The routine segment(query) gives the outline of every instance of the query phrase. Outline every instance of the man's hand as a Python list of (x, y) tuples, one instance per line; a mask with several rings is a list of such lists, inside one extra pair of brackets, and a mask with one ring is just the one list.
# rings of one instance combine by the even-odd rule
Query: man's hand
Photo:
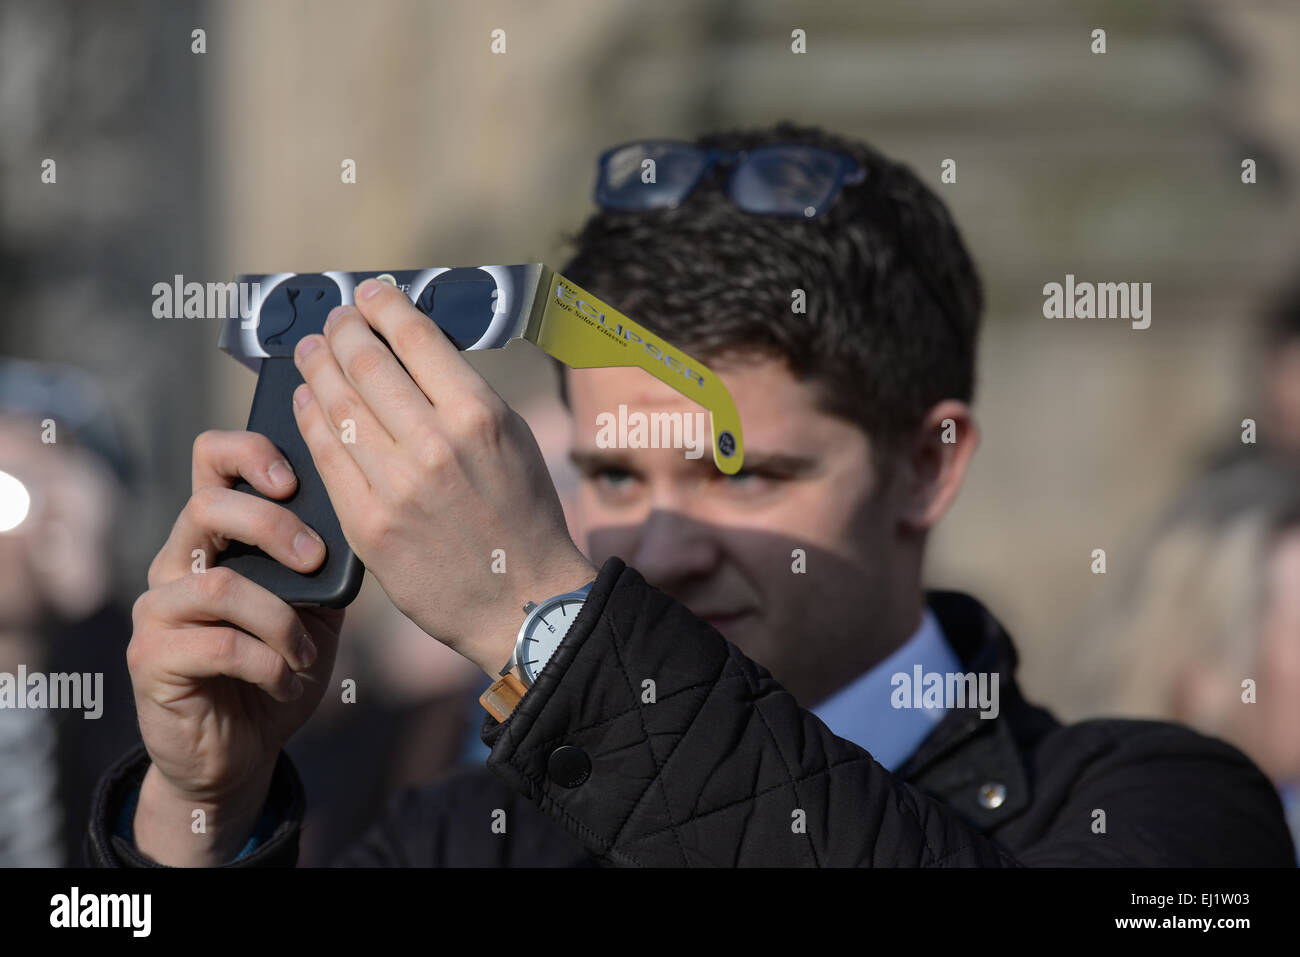
[[(135, 841), (142, 853), (169, 865), (212, 865), (229, 861), (253, 832), (282, 746), (315, 710), (329, 681), (344, 613), (331, 609), (296, 609), (229, 568), (209, 565), (232, 539), (255, 545), (290, 568), (305, 573), (317, 568), (324, 556), (323, 542), (286, 507), (231, 488), (240, 476), (265, 495), (283, 499), (296, 488), (296, 479), (269, 438), (252, 432), (212, 432), (200, 434), (193, 448), (193, 493), (148, 571), (149, 590), (135, 602), (133, 634), (127, 652), (141, 732), (152, 762), (143, 782), (135, 822)], [(204, 572), (194, 571), (194, 550), (205, 552)], [(194, 832), (194, 811), (204, 811), (205, 830)]]
[[(371, 279), (356, 288), (356, 306), (340, 306), (331, 312), (322, 336), (307, 336), (299, 344), (294, 358), (306, 382), (293, 395), (298, 425), (336, 510), (346, 539), (398, 608), (425, 631), (494, 676), (509, 659), (525, 602), (576, 589), (597, 574), (569, 537), (559, 500), (536, 442), (526, 424), (475, 371), (443, 333), (397, 287)], [(504, 556), (505, 574), (493, 571), (496, 557)]]

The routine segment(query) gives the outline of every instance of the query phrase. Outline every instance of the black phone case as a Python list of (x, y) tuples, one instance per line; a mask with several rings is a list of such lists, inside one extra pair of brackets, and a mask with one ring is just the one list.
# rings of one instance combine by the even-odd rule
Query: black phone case
[[(353, 602), (363, 581), (364, 567), (347, 542), (314, 462), (300, 433), (292, 407), (292, 393), (303, 380), (291, 356), (264, 359), (256, 388), (247, 429), (267, 436), (285, 456), (299, 480), (295, 493), (286, 499), (269, 499), (289, 508), (324, 539), (327, 551), (323, 564), (311, 574), (299, 574), (253, 546), (234, 541), (215, 561), (263, 586), (290, 604), (307, 604), (341, 608)], [(234, 489), (267, 498), (242, 480), (235, 484)]]

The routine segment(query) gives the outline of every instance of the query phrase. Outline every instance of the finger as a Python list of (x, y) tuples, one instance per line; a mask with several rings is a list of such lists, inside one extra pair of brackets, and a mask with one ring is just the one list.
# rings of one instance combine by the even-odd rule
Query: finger
[(192, 575), (151, 590), (141, 598), (142, 611), (150, 617), (173, 625), (184, 626), (201, 621), (233, 625), (259, 639), (277, 652), (296, 671), (307, 671), (315, 661), (318, 652), (304, 625), (293, 608), (264, 587), (228, 568), (218, 566), (200, 575)]
[(355, 306), (339, 306), (334, 309), (327, 320), (324, 331), (336, 360), (345, 377), (390, 435), (406, 437), (424, 427), (432, 407), (429, 401), (391, 351), (375, 333)]
[(295, 572), (307, 573), (317, 568), (325, 556), (325, 545), (320, 536), (286, 507), (247, 493), (217, 486), (206, 486), (195, 492), (185, 506), (149, 571), (150, 587), (193, 574), (194, 549), (203, 550), (205, 569), (233, 540), (257, 547)]
[(209, 486), (232, 487), (237, 477), (241, 477), (261, 493), (270, 497), (280, 498), (290, 493), (298, 483), (290, 464), (267, 436), (258, 433), (242, 431), (208, 430), (196, 437), (193, 450), (192, 477), (192, 491)]
[[(372, 485), (374, 476), (382, 475), (385, 465), (391, 462), (396, 443), (344, 375), (324, 336), (310, 335), (300, 341), (295, 352), (295, 362), (304, 379), (312, 405), (319, 407), (321, 416), (320, 423), (329, 434), (327, 442), (323, 432), (318, 435), (322, 451), (341, 452), (344, 458), (351, 458)], [(301, 386), (293, 395), (295, 411), (301, 412), (300, 403), (303, 392)], [(318, 470), (324, 478), (322, 463), (317, 459)], [(308, 443), (315, 457), (316, 448)], [(331, 455), (331, 461), (341, 461)]]
[(268, 645), (230, 626), (194, 627), (139, 633), (132, 643), (139, 639), (143, 642), (133, 654), (134, 662), (148, 661), (152, 676), (193, 680), (226, 676), (257, 686), (277, 701), (290, 702), (301, 696), (305, 687), (284, 658)]
[(299, 430), (309, 451), (329, 497), (341, 517), (348, 504), (367, 500), (372, 493), (371, 483), (360, 464), (328, 421), (310, 386), (305, 383), (297, 387), (293, 395), (293, 408)]
[(437, 408), (441, 402), (448, 403), (461, 396), (472, 396), (485, 401), (496, 394), (430, 318), (419, 311), (399, 288), (372, 278), (357, 286), (355, 297), (357, 307), (368, 323), (382, 335), (426, 397)]

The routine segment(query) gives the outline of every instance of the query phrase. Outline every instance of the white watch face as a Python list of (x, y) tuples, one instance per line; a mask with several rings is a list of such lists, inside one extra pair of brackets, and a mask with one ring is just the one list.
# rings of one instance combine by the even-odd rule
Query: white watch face
[(517, 660), (520, 671), (526, 676), (528, 684), (532, 684), (555, 652), (576, 618), (585, 601), (581, 598), (567, 598), (546, 603), (534, 611), (517, 646)]

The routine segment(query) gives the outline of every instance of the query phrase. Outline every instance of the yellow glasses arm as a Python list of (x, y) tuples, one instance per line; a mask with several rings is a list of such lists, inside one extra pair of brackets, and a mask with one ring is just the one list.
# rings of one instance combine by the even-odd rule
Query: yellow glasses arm
[(711, 417), (714, 461), (718, 469), (729, 476), (739, 471), (743, 462), (743, 439), (738, 414), (728, 390), (712, 370), (552, 270), (544, 266), (523, 337), (571, 368), (639, 367), (706, 409)]

